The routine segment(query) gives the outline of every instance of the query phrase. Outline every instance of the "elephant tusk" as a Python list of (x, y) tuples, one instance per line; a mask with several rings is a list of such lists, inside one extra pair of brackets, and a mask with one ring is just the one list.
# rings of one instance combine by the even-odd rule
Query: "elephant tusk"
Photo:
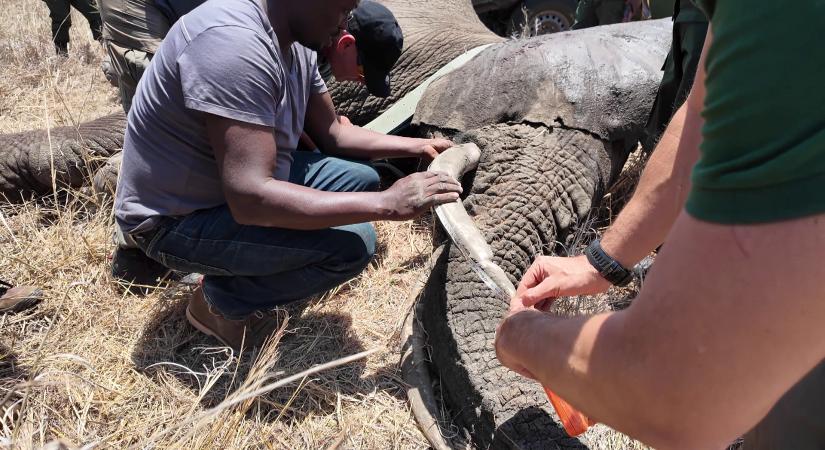
[[(430, 272), (426, 272), (414, 285), (408, 301), (413, 306), (406, 318), (401, 332), (402, 352), (401, 361), (402, 377), (407, 385), (407, 395), (411, 410), (422, 432), (435, 450), (450, 450), (454, 447), (444, 438), (439, 425), (439, 408), (427, 365), (428, 358), (426, 354), (426, 336), (418, 318), (420, 314), (420, 298)], [(453, 242), (482, 275), (483, 282), (489, 280), (509, 297), (515, 294), (515, 289), (503, 270), (492, 261), (493, 252), (461, 202), (461, 201), (440, 205), (435, 208), (436, 215)], [(477, 168), (481, 153), (477, 145), (472, 142), (452, 147), (441, 153), (429, 166), (430, 171), (447, 173), (458, 181), (467, 173)], [(427, 265), (431, 270), (445, 249), (445, 245), (441, 245), (433, 251)]]
[[(462, 202), (458, 200), (452, 203), (444, 204), (435, 207), (436, 215), (450, 238), (463, 254), (468, 257), (482, 280), (494, 291), (502, 292), (502, 297), (510, 298), (515, 295), (516, 289), (502, 268), (493, 261), (493, 252), (486, 240), (467, 212)], [(468, 172), (475, 169), (478, 165), (481, 153), (477, 145), (472, 143), (466, 143), (449, 148), (434, 159), (429, 168), (429, 171), (444, 172), (459, 180)]]
[[(425, 333), (418, 317), (420, 306), (419, 300), (429, 274), (428, 270), (416, 281), (409, 295), (408, 302), (412, 307), (408, 313), (403, 325), (401, 332), (402, 354), (400, 364), (403, 379), (407, 386), (407, 396), (411, 410), (422, 432), (434, 450), (453, 450), (453, 446), (444, 438), (439, 425), (440, 416), (438, 404), (429, 372)], [(443, 245), (435, 249), (428, 262), (427, 267), (431, 270), (442, 253), (444, 249)]]

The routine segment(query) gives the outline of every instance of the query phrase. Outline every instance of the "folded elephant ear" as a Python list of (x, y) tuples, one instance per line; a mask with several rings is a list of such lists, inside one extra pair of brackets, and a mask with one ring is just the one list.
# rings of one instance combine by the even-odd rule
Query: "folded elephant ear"
[(666, 57), (671, 38), (672, 24), (669, 19), (588, 28), (568, 33), (558, 33), (525, 40), (510, 41), (490, 47), (462, 67), (432, 83), (418, 105), (413, 121), (417, 125), (438, 129), (469, 130), (504, 122), (540, 124), (546, 126), (585, 130), (607, 141), (638, 138), (650, 112), (662, 73), (659, 69)]

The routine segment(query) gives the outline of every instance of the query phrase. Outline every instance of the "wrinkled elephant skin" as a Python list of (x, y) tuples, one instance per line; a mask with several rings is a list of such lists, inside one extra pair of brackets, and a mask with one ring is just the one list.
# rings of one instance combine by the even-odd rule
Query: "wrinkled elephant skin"
[[(651, 105), (670, 38), (670, 21), (611, 26), (506, 42), (486, 29), (473, 12), (471, 0), (380, 0), (397, 16), (405, 37), (404, 51), (392, 74), (393, 95), (385, 100), (368, 96), (363, 87), (350, 83), (330, 83), (330, 92), (340, 112), (359, 124), (366, 123), (453, 58), (478, 45), (495, 43), (462, 68), (435, 81), (426, 92), (413, 120), (418, 129), (476, 143), (482, 151), (478, 169), (466, 182), (473, 187), (463, 202), (494, 251), (494, 258), (515, 284), (536, 255), (551, 252), (558, 241), (564, 242), (579, 221), (588, 214), (619, 171), (642, 128)], [(433, 363), (441, 377), (445, 400), (458, 424), (469, 432), (475, 446), (531, 449), (579, 447), (587, 443), (587, 434), (580, 440), (567, 437), (555, 422), (541, 387), (526, 381), (498, 364), (492, 346), (495, 328), (507, 306), (494, 298), (454, 248), (443, 253), (425, 288), (422, 321), (430, 337)], [(14, 200), (52, 192), (53, 186), (77, 187), (102, 164), (94, 183), (100, 189), (114, 187), (123, 139), (125, 117), (121, 113), (73, 127), (0, 136), (0, 191)]]
[[(537, 255), (551, 253), (559, 242), (564, 243), (614, 180), (641, 132), (654, 98), (670, 37), (669, 21), (610, 26), (505, 43), (490, 47), (465, 66), (431, 84), (418, 107), (414, 123), (427, 130), (476, 143), (482, 152), (478, 167), (463, 205), (492, 247), (494, 262), (503, 268), (514, 285)], [(421, 319), (428, 336), (433, 361), (454, 420), (466, 430), (477, 447), (534, 449), (586, 447), (590, 438), (587, 433), (579, 439), (569, 438), (557, 422), (542, 388), (498, 364), (493, 347), (495, 328), (509, 306), (489, 290), (457, 248), (449, 248), (439, 259), (422, 293), (423, 310)]]
[(123, 113), (117, 113), (75, 126), (56, 127), (50, 130), (38, 130), (4, 135), (0, 135), (0, 193), (11, 201), (20, 201), (53, 192), (53, 188), (79, 188), (107, 158), (119, 152), (122, 148), (126, 121)]

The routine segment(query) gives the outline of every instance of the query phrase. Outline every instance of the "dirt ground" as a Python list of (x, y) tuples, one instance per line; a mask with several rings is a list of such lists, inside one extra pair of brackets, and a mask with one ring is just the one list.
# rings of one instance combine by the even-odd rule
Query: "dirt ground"
[[(113, 249), (111, 205), (79, 196), (18, 205), (0, 205), (0, 279), (19, 284), (35, 284), (44, 290), (45, 300), (39, 307), (21, 314), (0, 315), (0, 448), (40, 448), (54, 440), (72, 448), (245, 448), (316, 449), (320, 448), (399, 449), (428, 447), (409, 411), (398, 367), (400, 326), (409, 305), (407, 297), (431, 250), (429, 221), (375, 224), (379, 237), (378, 257), (362, 275), (338, 290), (279, 312), (285, 319), (282, 330), (268, 347), (256, 354), (233, 355), (190, 327), (182, 315), (191, 287), (177, 283), (142, 297), (122, 293), (108, 277), (108, 258)], [(99, 68), (105, 51), (93, 41), (86, 20), (74, 11), (69, 59), (56, 58), (50, 41), (48, 12), (43, 1), (8, 0), (0, 12), (0, 134), (77, 123), (120, 110), (116, 89), (108, 84)], [(250, 396), (257, 389), (318, 364), (373, 349), (369, 357), (288, 383), (259, 396)], [(639, 447), (627, 438), (601, 426), (599, 448)]]

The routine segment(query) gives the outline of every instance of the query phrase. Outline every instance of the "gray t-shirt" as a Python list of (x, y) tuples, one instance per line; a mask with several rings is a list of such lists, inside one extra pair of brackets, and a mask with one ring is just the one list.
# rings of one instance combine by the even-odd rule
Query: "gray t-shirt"
[(326, 86), (318, 73), (315, 52), (297, 43), (290, 46), (291, 57), (283, 57), (269, 21), (257, 0), (211, 0), (180, 19), (170, 30), (141, 80), (129, 115), (115, 205), (117, 223), (125, 231), (144, 231), (154, 226), (160, 216), (180, 216), (226, 203), (214, 153), (209, 141), (205, 124), (205, 113), (273, 128), (277, 147), (275, 179), (288, 180), (292, 155), (303, 129), (306, 107), (310, 94), (326, 92)]

